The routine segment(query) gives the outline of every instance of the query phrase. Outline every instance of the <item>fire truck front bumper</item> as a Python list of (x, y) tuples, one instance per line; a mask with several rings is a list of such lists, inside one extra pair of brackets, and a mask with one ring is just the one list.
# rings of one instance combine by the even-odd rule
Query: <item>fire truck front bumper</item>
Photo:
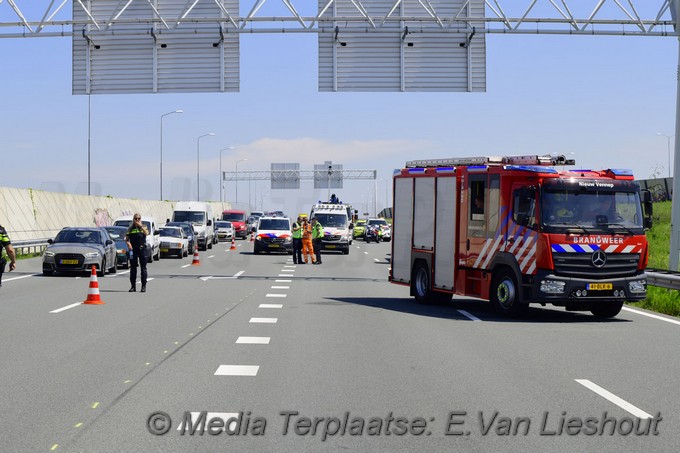
[(558, 276), (548, 272), (539, 272), (534, 280), (532, 291), (534, 296), (532, 301), (539, 302), (545, 302), (561, 306), (570, 305), (581, 302), (586, 303), (590, 301), (640, 301), (646, 298), (647, 281), (644, 272), (632, 276), (606, 279), (593, 279)]

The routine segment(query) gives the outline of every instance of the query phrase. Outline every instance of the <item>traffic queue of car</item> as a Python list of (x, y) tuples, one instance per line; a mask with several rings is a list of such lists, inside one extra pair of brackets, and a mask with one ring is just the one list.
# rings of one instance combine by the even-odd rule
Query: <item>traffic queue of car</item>
[[(209, 240), (204, 233), (199, 234), (193, 221), (168, 221), (163, 227), (158, 227), (154, 218), (142, 216), (142, 222), (148, 231), (146, 249), (148, 263), (167, 257), (182, 259), (191, 255), (200, 248), (206, 249), (219, 241), (231, 241), (238, 238), (246, 239), (252, 233), (254, 241), (253, 254), (277, 252), (292, 254), (292, 220), (280, 211), (263, 212), (255, 211), (248, 217), (241, 211), (224, 211), (221, 220), (205, 221), (201, 226), (214, 226), (214, 236)], [(114, 273), (120, 268), (130, 268), (130, 252), (125, 237), (133, 216), (125, 216), (116, 219), (112, 226), (92, 227), (65, 227), (53, 239), (49, 239), (42, 263), (43, 274), (47, 276), (59, 273), (88, 272), (94, 264), (99, 277), (107, 272)], [(391, 228), (385, 219), (358, 219), (353, 226), (352, 237), (355, 239), (391, 241)]]

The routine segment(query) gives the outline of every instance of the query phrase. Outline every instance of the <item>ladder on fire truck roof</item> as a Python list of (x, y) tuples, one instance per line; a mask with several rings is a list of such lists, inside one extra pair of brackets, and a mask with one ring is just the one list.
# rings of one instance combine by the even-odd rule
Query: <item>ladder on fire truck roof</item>
[(563, 155), (528, 155), (524, 156), (490, 156), (434, 159), (407, 161), (406, 168), (444, 167), (453, 166), (499, 165), (526, 165), (543, 166), (566, 165), (575, 165), (575, 159), (568, 159)]

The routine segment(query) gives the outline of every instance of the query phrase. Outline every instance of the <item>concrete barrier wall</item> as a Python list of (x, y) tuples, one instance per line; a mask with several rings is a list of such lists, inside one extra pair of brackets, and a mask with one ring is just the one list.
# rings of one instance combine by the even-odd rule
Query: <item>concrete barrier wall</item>
[[(166, 219), (171, 218), (176, 201), (144, 200), (67, 194), (27, 189), (6, 188), (0, 187), (0, 223), (7, 231), (12, 241), (54, 237), (65, 226), (110, 226), (115, 218), (137, 212), (155, 218), (159, 225), (164, 224)], [(222, 210), (232, 208), (230, 203), (211, 202), (214, 215), (218, 219)]]

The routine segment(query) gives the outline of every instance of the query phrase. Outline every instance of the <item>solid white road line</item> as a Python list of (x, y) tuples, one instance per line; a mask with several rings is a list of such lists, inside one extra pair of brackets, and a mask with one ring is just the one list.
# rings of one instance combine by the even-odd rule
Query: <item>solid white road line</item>
[(279, 308), (283, 308), (283, 305), (281, 304), (261, 304), (260, 303), (259, 308), (274, 308), (278, 309)]
[(288, 283), (292, 282), (292, 280), (276, 279), (275, 282), (280, 283)]
[(646, 419), (653, 418), (651, 415), (622, 399), (587, 379), (575, 379), (575, 381), (596, 393), (606, 399), (640, 419)]
[(285, 294), (270, 293), (265, 295), (267, 296), (265, 297), (270, 298), (284, 298), (288, 296)]
[(464, 310), (457, 310), (458, 312), (469, 319), (473, 321), (481, 321), (481, 319), (480, 319), (475, 316)]
[(622, 307), (623, 310), (638, 314), (644, 316), (663, 321), (675, 324), (680, 325), (680, 321), (675, 319), (671, 319), (657, 315), (629, 308), (624, 306), (625, 307)]
[[(206, 412), (206, 423), (213, 419), (221, 419), (224, 424), (231, 419), (234, 419), (230, 424), (230, 430), (235, 431), (237, 423), (236, 420), (240, 413), (211, 412)], [(199, 419), (199, 417), (202, 412), (190, 412), (191, 416), (191, 426), (195, 426)], [(177, 431), (180, 431), (184, 429), (184, 419), (178, 425)], [(191, 428), (187, 427), (188, 431)]]
[(252, 317), (249, 322), (252, 323), (277, 323), (278, 318), (260, 318)]
[(77, 306), (82, 305), (82, 302), (78, 302), (78, 303), (71, 304), (60, 308), (49, 312), (50, 313), (59, 313), (61, 312)]
[(253, 337), (241, 336), (236, 340), (236, 344), (269, 344), (270, 340), (270, 337)]
[(289, 286), (271, 286), (271, 289), (288, 289), (291, 287)]
[(240, 365), (220, 365), (214, 374), (214, 375), (219, 376), (256, 376), (260, 366)]
[(6, 278), (5, 277), (4, 282), (6, 282), (23, 279), (41, 275), (43, 274), (32, 274), (31, 275), (27, 275), (16, 277), (10, 278)]

